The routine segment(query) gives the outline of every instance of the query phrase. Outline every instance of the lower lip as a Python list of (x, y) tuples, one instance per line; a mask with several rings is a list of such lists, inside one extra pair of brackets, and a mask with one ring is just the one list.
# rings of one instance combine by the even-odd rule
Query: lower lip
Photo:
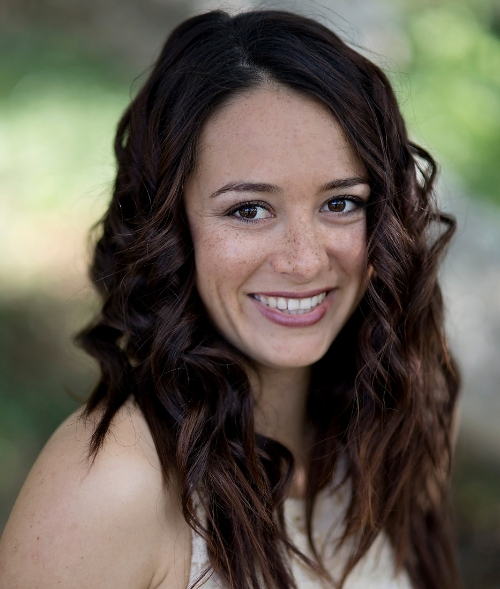
[(323, 302), (307, 313), (299, 315), (292, 315), (284, 313), (279, 310), (270, 308), (251, 296), (249, 297), (262, 315), (271, 321), (279, 325), (289, 327), (305, 327), (313, 325), (320, 321), (327, 312), (331, 305), (333, 297), (334, 289), (328, 292)]

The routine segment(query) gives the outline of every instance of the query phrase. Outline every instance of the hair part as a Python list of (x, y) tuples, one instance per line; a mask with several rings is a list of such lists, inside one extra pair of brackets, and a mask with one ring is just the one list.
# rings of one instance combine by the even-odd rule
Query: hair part
[[(430, 154), (410, 142), (390, 84), (379, 68), (349, 47), (329, 29), (311, 19), (281, 11), (246, 12), (233, 17), (219, 10), (188, 19), (172, 31), (148, 80), (126, 110), (118, 126), (115, 145), (118, 168), (112, 201), (103, 219), (91, 269), (91, 277), (103, 301), (97, 319), (79, 335), (79, 343), (100, 363), (101, 377), (87, 403), (86, 416), (100, 408), (100, 418), (93, 434), (90, 451), (94, 457), (101, 447), (114, 415), (129, 397), (134, 397), (149, 425), (167, 483), (173, 475), (179, 480), (184, 518), (206, 540), (212, 568), (231, 589), (296, 588), (286, 556), (292, 552), (325, 578), (329, 576), (319, 558), (310, 560), (288, 541), (282, 510), (294, 469), (292, 453), (279, 442), (254, 433), (253, 395), (240, 354), (212, 328), (196, 290), (193, 248), (185, 217), (182, 196), (184, 182), (194, 168), (199, 137), (205, 122), (232, 98), (266, 84), (279, 84), (321, 102), (337, 120), (368, 170), (372, 193), (367, 211), (368, 263), (374, 269), (365, 297), (325, 356), (315, 365), (308, 401), (308, 417), (316, 436), (311, 449), (306, 503), (309, 540), (314, 552), (311, 524), (316, 494), (332, 480), (342, 455), (353, 493), (344, 520), (344, 542), (352, 542), (353, 550), (341, 579), (332, 580), (339, 588), (382, 530), (391, 538), (399, 568), (405, 567), (418, 589), (455, 589), (460, 586), (451, 531), (448, 493), (452, 455), (451, 429), (459, 382), (443, 331), (443, 304), (437, 277), (438, 264), (455, 228), (455, 220), (439, 211), (433, 195), (436, 166)], [(195, 515), (194, 497), (202, 499), (208, 518), (206, 527)], [(431, 240), (436, 225), (442, 230)]]

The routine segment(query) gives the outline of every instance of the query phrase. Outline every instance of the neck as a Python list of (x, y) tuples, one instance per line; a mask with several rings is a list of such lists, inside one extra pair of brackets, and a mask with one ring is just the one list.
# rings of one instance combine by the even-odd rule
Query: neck
[(255, 398), (254, 418), (256, 431), (281, 443), (291, 451), (295, 460), (296, 469), (291, 491), (291, 496), (303, 496), (305, 489), (305, 474), (307, 466), (307, 457), (309, 446), (306, 428), (306, 405), (311, 371), (310, 367), (282, 369), (274, 369), (266, 367), (260, 367), (250, 375), (250, 379)]

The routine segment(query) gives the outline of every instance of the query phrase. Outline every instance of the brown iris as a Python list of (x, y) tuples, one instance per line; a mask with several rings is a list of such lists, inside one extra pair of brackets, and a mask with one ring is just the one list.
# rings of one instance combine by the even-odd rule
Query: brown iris
[(342, 212), (345, 210), (346, 204), (345, 200), (333, 200), (328, 202), (328, 207), (330, 211), (335, 212)]
[(253, 219), (256, 217), (257, 213), (257, 207), (253, 206), (248, 206), (242, 208), (238, 210), (239, 215), (244, 218), (249, 219)]

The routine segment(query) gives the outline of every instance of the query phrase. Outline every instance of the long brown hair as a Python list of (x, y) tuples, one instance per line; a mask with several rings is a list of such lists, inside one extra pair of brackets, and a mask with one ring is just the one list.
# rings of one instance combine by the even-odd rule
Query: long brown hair
[[(231, 589), (295, 588), (285, 554), (294, 551), (322, 575), (322, 563), (309, 561), (287, 540), (282, 509), (293, 471), (293, 456), (282, 444), (254, 432), (252, 393), (240, 353), (223, 340), (210, 323), (196, 291), (193, 249), (183, 208), (183, 183), (196, 164), (197, 141), (204, 123), (229, 97), (271, 80), (318, 100), (335, 116), (368, 170), (372, 192), (367, 211), (368, 262), (374, 269), (366, 295), (325, 356), (315, 365), (308, 400), (308, 419), (316, 435), (310, 453), (306, 506), (310, 541), (312, 545), (311, 520), (316, 495), (332, 479), (340, 456), (344, 456), (352, 494), (345, 518), (345, 538), (354, 541), (354, 550), (346, 565), (344, 579), (383, 529), (393, 544), (398, 567), (405, 567), (417, 589), (457, 589), (460, 585), (454, 554), (448, 496), (452, 452), (451, 429), (459, 382), (443, 332), (443, 303), (437, 279), (438, 262), (456, 226), (453, 219), (438, 210), (432, 193), (437, 168), (429, 153), (410, 142), (390, 84), (378, 67), (342, 42), (332, 31), (310, 19), (280, 11), (255, 11), (232, 16), (218, 10), (188, 19), (171, 33), (151, 74), (119, 122), (115, 145), (118, 168), (112, 201), (103, 220), (90, 275), (102, 298), (102, 309), (95, 321), (79, 335), (80, 344), (99, 361), (102, 375), (86, 406), (86, 414), (102, 409), (89, 451), (95, 455), (101, 446), (114, 414), (133, 395), (149, 424), (167, 483), (173, 475), (180, 483), (182, 508), (186, 521), (206, 538), (212, 568)], [(197, 519), (193, 504), (195, 493), (204, 500), (208, 521), (206, 527)]]

